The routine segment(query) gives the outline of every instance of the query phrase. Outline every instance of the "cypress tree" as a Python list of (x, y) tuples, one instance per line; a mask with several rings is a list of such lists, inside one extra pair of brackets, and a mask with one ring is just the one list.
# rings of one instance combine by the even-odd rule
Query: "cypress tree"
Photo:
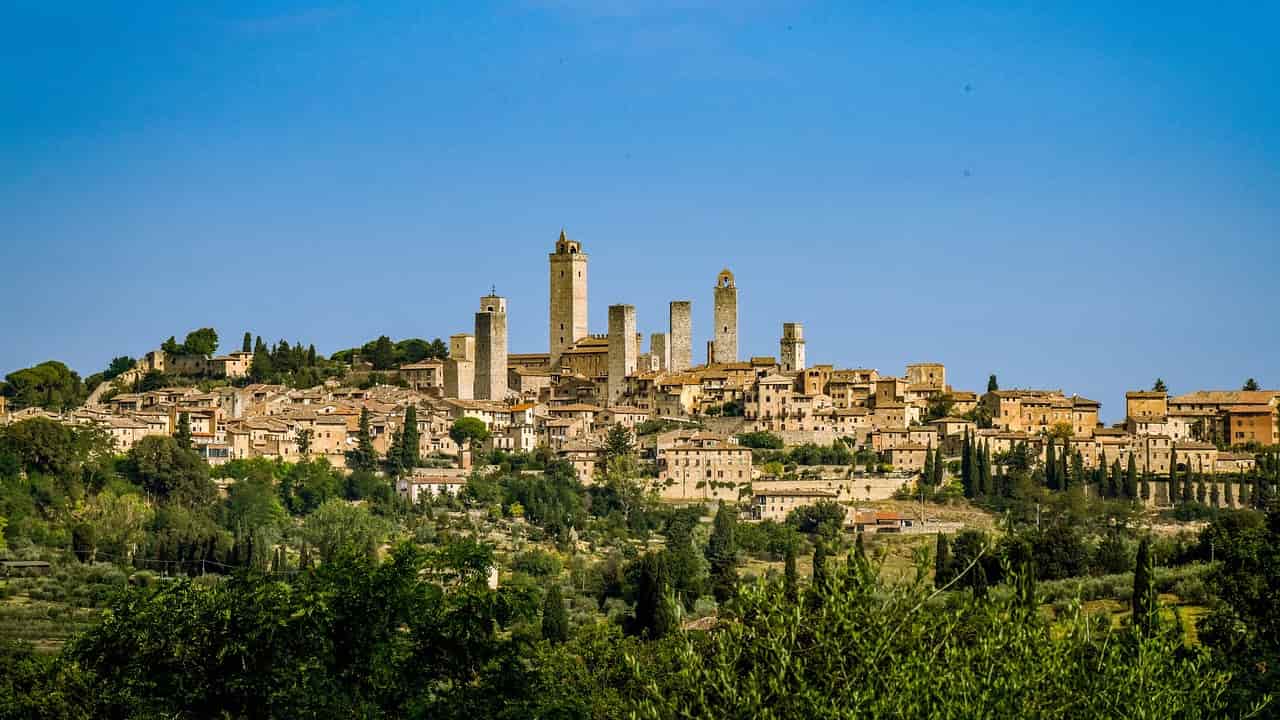
[(988, 578), (982, 561), (974, 565), (972, 572), (972, 589), (974, 598), (980, 600), (986, 599), (988, 591)]
[(973, 468), (972, 445), (970, 432), (966, 429), (962, 445), (961, 470), (961, 481), (965, 497), (971, 499), (975, 496), (972, 472)]
[(736, 518), (736, 511), (721, 501), (714, 520), (713, 530), (708, 542), (705, 554), (709, 564), (713, 593), (718, 603), (724, 603), (732, 597), (736, 589), (738, 579), (736, 570), (737, 560), (737, 547), (735, 538)]
[(673, 630), (674, 608), (668, 607), (669, 581), (669, 573), (664, 557), (659, 553), (651, 552), (644, 555), (638, 560), (639, 566), (632, 633), (652, 639), (659, 639)]
[(933, 483), (934, 469), (934, 458), (931, 445), (926, 452), (924, 467), (922, 471), (920, 480), (922, 485), (929, 485)]
[(1251, 498), (1251, 485), (1246, 481), (1241, 481), (1239, 488), (1239, 506), (1243, 508), (1249, 507)]
[(401, 437), (402, 445), (402, 457), (401, 466), (410, 471), (419, 465), (419, 455), (420, 433), (418, 429), (416, 405), (411, 403), (406, 409), (404, 419), (404, 426)]
[(1192, 473), (1189, 463), (1184, 473), (1184, 478), (1182, 486), (1182, 499), (1183, 503), (1192, 503), (1194, 496), (1194, 491)]
[(563, 602), (560, 586), (558, 582), (553, 582), (547, 592), (544, 603), (541, 626), (542, 636), (547, 641), (558, 644), (567, 640), (569, 632), (569, 622), (567, 612)]
[(794, 601), (798, 598), (798, 576), (796, 564), (796, 542), (793, 538), (786, 546), (784, 560), (784, 591), (787, 598)]
[(1141, 481), (1140, 493), (1142, 501), (1148, 501), (1151, 497), (1151, 487), (1147, 475), (1144, 474)]
[(1197, 475), (1196, 489), (1195, 490), (1197, 503), (1203, 505), (1205, 504), (1207, 495), (1206, 490), (1206, 486), (1202, 475)]
[(940, 589), (951, 581), (951, 568), (950, 545), (947, 537), (940, 532), (937, 536), (935, 559), (935, 572), (934, 585), (936, 589)]
[(347, 452), (347, 463), (349, 468), (353, 470), (366, 470), (372, 472), (377, 468), (378, 456), (373, 444), (370, 425), (370, 418), (368, 408), (364, 407), (361, 411), (358, 428), (356, 449)]
[(189, 416), (187, 412), (181, 412), (178, 417), (177, 427), (174, 434), (174, 438), (180, 448), (186, 450), (192, 450), (192, 434)]
[(242, 343), (242, 352), (247, 353), (252, 352), (252, 338), (251, 333), (246, 331), (243, 336)]
[(933, 475), (931, 484), (936, 488), (941, 487), (944, 477), (944, 465), (943, 454), (941, 444), (937, 448), (933, 466)]
[(815, 547), (813, 557), (812, 584), (814, 592), (819, 592), (825, 589), (827, 582), (827, 570), (826, 566), (827, 554), (826, 544), (824, 539), (818, 538), (815, 543)]
[(1058, 479), (1058, 465), (1055, 452), (1055, 438), (1050, 434), (1047, 443), (1045, 461), (1045, 479), (1047, 487), (1051, 490), (1056, 490), (1060, 489)]
[(1215, 508), (1221, 507), (1221, 496), (1218, 482), (1216, 480), (1211, 480), (1209, 490), (1209, 497), (1211, 506)]
[(1134, 583), (1131, 601), (1132, 621), (1143, 635), (1150, 635), (1154, 629), (1157, 617), (1157, 600), (1152, 563), (1149, 538), (1144, 537), (1139, 545), (1134, 575)]
[(1234, 505), (1232, 484), (1232, 480), (1228, 476), (1223, 483), (1223, 497), (1225, 506), (1229, 508)]
[(1132, 500), (1136, 499), (1138, 491), (1136, 463), (1134, 455), (1130, 453), (1124, 484), (1124, 494), (1125, 498)]
[(315, 367), (317, 362), (317, 353), (314, 344), (308, 346), (307, 357), (307, 363), (308, 367)]

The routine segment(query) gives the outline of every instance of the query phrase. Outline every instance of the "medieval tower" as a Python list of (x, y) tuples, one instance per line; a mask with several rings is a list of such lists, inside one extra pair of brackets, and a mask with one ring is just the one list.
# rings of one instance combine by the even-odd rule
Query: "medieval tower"
[(692, 364), (692, 301), (672, 301), (669, 306), (668, 367), (672, 372), (680, 372), (688, 369)]
[(507, 313), (506, 298), (494, 295), (481, 297), (480, 310), (475, 316), (475, 372), (474, 399), (505, 401), (507, 392)]
[(738, 315), (737, 290), (733, 274), (726, 268), (719, 273), (714, 291), (714, 333), (713, 362), (718, 363), (729, 363), (736, 362), (738, 358)]
[(453, 334), (450, 339), (450, 354), (444, 365), (444, 392), (446, 397), (469, 400), (473, 398), (475, 382), (475, 339), (472, 334)]
[(580, 242), (568, 239), (562, 228), (554, 253), (549, 254), (550, 268), (550, 361), (553, 368), (563, 351), (588, 334), (587, 277), (588, 256), (581, 252)]
[(638, 359), (638, 345), (636, 329), (636, 313), (634, 305), (611, 305), (608, 309), (609, 332), (608, 337), (608, 367), (607, 396), (608, 404), (613, 405), (618, 403), (626, 388), (626, 377), (635, 373)]
[(798, 372), (806, 369), (805, 343), (803, 329), (803, 325), (799, 323), (784, 323), (782, 335), (780, 342), (780, 355), (782, 370), (786, 372)]

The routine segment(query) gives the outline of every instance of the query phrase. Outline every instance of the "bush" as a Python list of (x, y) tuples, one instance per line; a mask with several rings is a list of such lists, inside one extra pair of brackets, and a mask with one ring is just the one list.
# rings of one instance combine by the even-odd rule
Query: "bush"
[(559, 575), (563, 566), (558, 557), (551, 553), (540, 549), (533, 549), (516, 555), (512, 561), (512, 569), (517, 572), (521, 572), (534, 577), (550, 577)]

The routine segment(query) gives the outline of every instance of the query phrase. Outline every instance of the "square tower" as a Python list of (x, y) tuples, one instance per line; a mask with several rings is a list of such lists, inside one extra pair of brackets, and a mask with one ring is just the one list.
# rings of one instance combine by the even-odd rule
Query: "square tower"
[(665, 371), (670, 367), (669, 336), (667, 333), (652, 333), (650, 337), (650, 355), (653, 360), (654, 369)]
[(554, 253), (549, 254), (550, 274), (549, 331), (551, 363), (553, 367), (563, 351), (588, 334), (587, 277), (588, 256), (582, 252), (580, 242), (568, 239), (562, 228)]
[(475, 339), (473, 335), (463, 333), (450, 336), (450, 354), (444, 365), (444, 397), (468, 400), (473, 399), (475, 380)]
[(733, 274), (726, 268), (719, 273), (714, 291), (714, 329), (713, 362), (718, 363), (729, 363), (736, 362), (738, 358), (738, 317), (737, 290)]
[(607, 401), (609, 405), (617, 404), (624, 393), (626, 386), (626, 377), (635, 373), (637, 364), (638, 350), (635, 307), (631, 305), (611, 305), (608, 309), (609, 326), (608, 343), (608, 364)]
[(780, 347), (781, 366), (783, 372), (798, 372), (806, 369), (806, 359), (803, 327), (802, 323), (784, 323)]
[(481, 297), (480, 310), (475, 316), (475, 357), (474, 399), (505, 401), (507, 392), (507, 308), (505, 298), (494, 295)]
[(687, 300), (669, 302), (669, 361), (668, 368), (674, 372), (680, 372), (686, 370), (692, 366), (693, 351), (692, 340), (692, 302)]

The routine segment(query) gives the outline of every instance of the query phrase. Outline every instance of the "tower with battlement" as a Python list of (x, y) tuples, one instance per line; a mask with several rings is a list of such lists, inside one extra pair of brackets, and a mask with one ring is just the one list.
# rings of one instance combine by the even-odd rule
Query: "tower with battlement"
[(480, 299), (480, 311), (475, 314), (475, 364), (474, 399), (504, 401), (507, 393), (507, 357), (508, 351), (507, 336), (508, 332), (506, 298), (489, 294)]
[(568, 239), (563, 229), (553, 251), (549, 256), (550, 270), (550, 300), (549, 304), (550, 324), (550, 360), (553, 367), (563, 351), (588, 334), (587, 273), (588, 256), (582, 252), (581, 243)]
[(726, 268), (719, 273), (714, 291), (714, 328), (713, 363), (729, 363), (736, 362), (738, 358), (738, 305), (736, 284), (733, 274)]
[(445, 397), (461, 399), (473, 399), (474, 389), (475, 351), (475, 339), (473, 335), (463, 333), (450, 336), (450, 354), (444, 365), (444, 389)]

